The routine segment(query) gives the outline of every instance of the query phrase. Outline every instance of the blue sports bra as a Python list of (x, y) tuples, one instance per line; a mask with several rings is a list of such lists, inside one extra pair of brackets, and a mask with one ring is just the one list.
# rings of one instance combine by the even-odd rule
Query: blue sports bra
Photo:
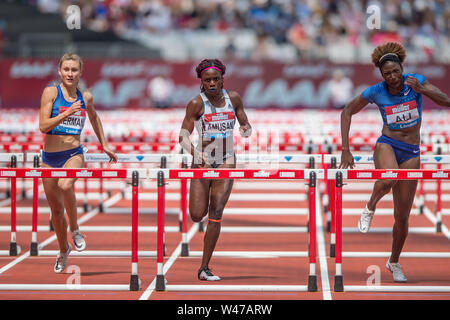
[[(59, 125), (45, 134), (56, 135), (80, 135), (83, 129), (85, 123), (86, 117), (86, 108), (84, 100), (81, 92), (77, 87), (77, 97), (76, 101), (81, 100), (81, 110), (76, 113), (71, 115), (62, 121)], [(55, 117), (62, 113), (70, 107), (74, 102), (69, 102), (65, 100), (61, 88), (59, 84), (57, 87), (57, 96), (52, 106), (51, 118)]]

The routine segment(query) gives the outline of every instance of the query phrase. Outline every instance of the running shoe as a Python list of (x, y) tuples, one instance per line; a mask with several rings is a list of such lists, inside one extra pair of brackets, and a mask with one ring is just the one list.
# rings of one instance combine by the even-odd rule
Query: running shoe
[(208, 266), (206, 266), (198, 270), (198, 279), (201, 280), (213, 281), (217, 281), (221, 280), (220, 277), (217, 276), (212, 273)]
[(85, 236), (77, 229), (78, 230), (73, 231), (72, 233), (72, 237), (75, 248), (78, 251), (83, 251), (86, 247), (86, 243), (84, 239)]
[(402, 271), (400, 263), (393, 263), (388, 260), (385, 267), (393, 273), (393, 277), (395, 282), (406, 282), (407, 280)]
[(67, 259), (72, 249), (72, 247), (68, 242), (68, 250), (64, 253), (59, 252), (57, 256), (56, 262), (54, 268), (54, 272), (57, 273), (61, 273), (66, 267), (66, 265)]
[(361, 233), (366, 233), (369, 231), (372, 220), (374, 213), (374, 211), (370, 211), (367, 207), (367, 205), (366, 205), (358, 221), (358, 228)]

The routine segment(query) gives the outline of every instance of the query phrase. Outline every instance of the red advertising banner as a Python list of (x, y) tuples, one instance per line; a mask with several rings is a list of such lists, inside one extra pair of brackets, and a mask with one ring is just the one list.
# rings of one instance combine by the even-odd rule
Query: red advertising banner
[[(272, 62), (268, 63), (261, 63), (245, 61), (225, 61), (227, 67), (224, 83), (226, 89), (239, 92), (246, 108), (303, 108), (324, 109), (333, 107), (330, 98), (329, 81), (334, 70), (341, 68), (354, 84), (354, 96), (360, 94), (365, 88), (382, 80), (378, 69), (371, 65), (361, 64), (333, 65), (328, 63), (286, 64)], [(196, 77), (194, 70), (198, 62), (184, 63), (169, 63), (164, 61), (144, 60), (107, 60), (85, 59), (81, 84), (92, 91), (96, 108), (101, 109), (146, 108), (153, 107), (149, 92), (149, 83), (155, 76), (165, 73), (173, 80), (174, 88), (171, 94), (173, 107), (184, 107), (200, 91), (200, 81)], [(58, 81), (57, 60), (2, 59), (0, 63), (0, 108), (39, 108), (41, 95), (45, 86)], [(450, 66), (441, 64), (429, 64), (425, 65), (405, 65), (405, 72), (422, 74), (433, 84), (450, 95)], [(424, 97), (424, 109), (438, 107), (429, 99)]]

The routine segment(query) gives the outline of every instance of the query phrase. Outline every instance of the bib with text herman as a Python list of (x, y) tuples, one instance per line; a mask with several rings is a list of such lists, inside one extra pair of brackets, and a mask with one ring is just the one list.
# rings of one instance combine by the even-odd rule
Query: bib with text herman
[[(58, 126), (58, 131), (63, 132), (66, 134), (81, 134), (81, 132), (84, 126), (86, 118), (86, 113), (85, 109), (80, 109), (79, 111), (71, 115), (62, 121)], [(59, 106), (59, 115), (68, 109), (69, 109), (69, 107), (61, 106)]]

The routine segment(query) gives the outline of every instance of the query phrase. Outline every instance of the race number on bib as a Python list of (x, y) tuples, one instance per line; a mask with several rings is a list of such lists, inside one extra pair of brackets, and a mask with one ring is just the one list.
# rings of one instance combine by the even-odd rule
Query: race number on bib
[(403, 128), (415, 125), (420, 117), (416, 102), (415, 100), (411, 101), (400, 104), (387, 107), (385, 109), (387, 124), (392, 128)]

